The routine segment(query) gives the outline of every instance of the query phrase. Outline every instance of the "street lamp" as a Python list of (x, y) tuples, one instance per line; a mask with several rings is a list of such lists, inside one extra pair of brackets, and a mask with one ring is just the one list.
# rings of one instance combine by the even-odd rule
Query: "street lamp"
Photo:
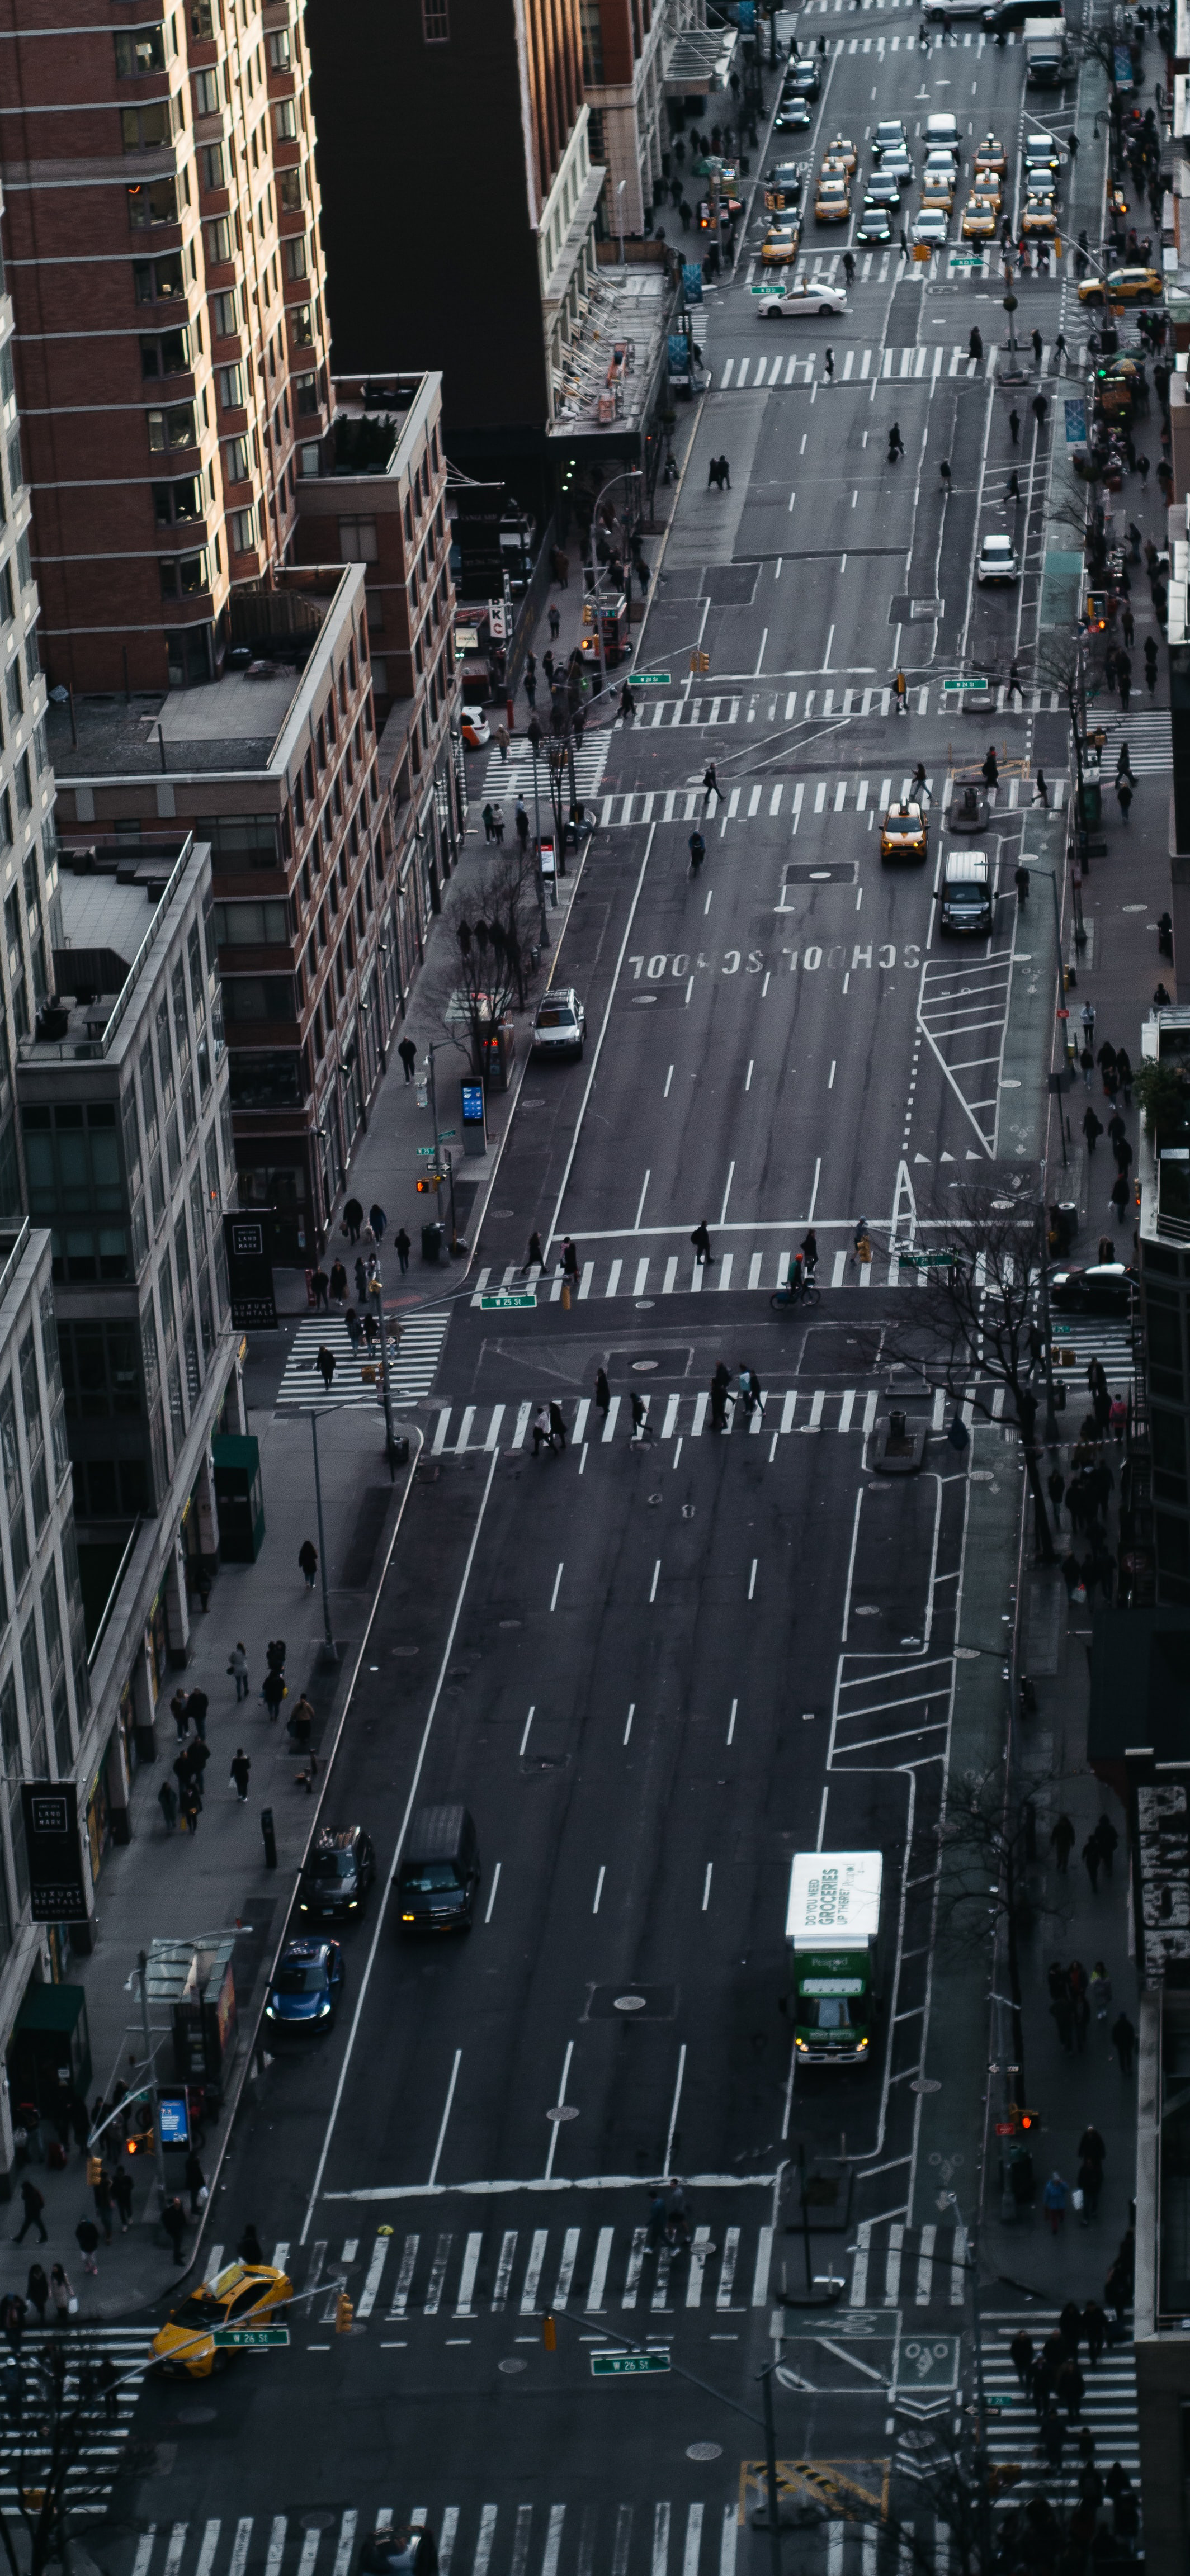
[[(334, 1639), (330, 1610), (317, 1429), (317, 1410), (311, 1409), (309, 1417), (311, 1423), (318, 1545), (324, 1620), (324, 1637), (319, 1649), (318, 1662), (322, 1668), (337, 1668), (340, 1661), (339, 1651)], [(343, 1408), (336, 1406), (322, 1408), (336, 1411)]]
[(620, 244), (620, 265), (626, 267), (623, 209), (623, 198), (627, 183), (625, 177), (617, 183), (616, 196), (617, 227)]

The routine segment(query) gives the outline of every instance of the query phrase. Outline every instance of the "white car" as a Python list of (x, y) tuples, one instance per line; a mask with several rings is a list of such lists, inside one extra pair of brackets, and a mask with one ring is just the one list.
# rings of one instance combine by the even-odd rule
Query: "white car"
[(911, 183), (913, 176), (912, 157), (906, 145), (895, 144), (884, 148), (880, 158), (880, 170), (882, 175), (888, 174)]
[(777, 292), (757, 299), (760, 317), (764, 319), (789, 318), (800, 315), (829, 316), (841, 314), (847, 310), (845, 290), (832, 285), (822, 278), (795, 281), (785, 292)]
[(547, 992), (537, 1004), (530, 1046), (534, 1054), (550, 1056), (567, 1055), (582, 1060), (586, 1028), (584, 1006), (574, 988), (564, 987)]
[(916, 217), (911, 229), (911, 239), (915, 242), (933, 246), (946, 243), (948, 234), (949, 218), (942, 208), (926, 208)]
[(1012, 539), (1004, 534), (988, 534), (983, 537), (976, 568), (977, 580), (982, 584), (988, 582), (1016, 581), (1020, 573), (1020, 565)]
[(486, 746), (491, 740), (490, 731), (483, 708), (464, 705), (461, 716), (462, 739), (468, 748), (478, 748)]
[(906, 140), (903, 122), (899, 119), (878, 122), (873, 134), (871, 147), (875, 158), (883, 164), (885, 154), (891, 151), (906, 151)]

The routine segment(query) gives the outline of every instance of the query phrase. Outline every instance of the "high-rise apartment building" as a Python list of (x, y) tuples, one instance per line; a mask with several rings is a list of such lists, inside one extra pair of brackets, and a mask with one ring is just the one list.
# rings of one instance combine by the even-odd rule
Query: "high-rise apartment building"
[(238, 637), (237, 598), (289, 556), (304, 449), (315, 463), (330, 420), (322, 264), (301, 10), (288, 0), (180, 0), (174, 6), (83, 0), (66, 25), (48, 0), (0, 0), (0, 155), (27, 465), (34, 496), (33, 558), (42, 599), (42, 664), (49, 678), (78, 692), (155, 690), (210, 678)]
[[(596, 271), (596, 213), (605, 174), (592, 153), (583, 87), (579, 0), (357, 0), (349, 45), (335, 0), (307, 0), (305, 24), (310, 47), (335, 374), (386, 379), (413, 355), (444, 374), (445, 437), (451, 462), (473, 473), (536, 463), (543, 493), (550, 479), (541, 470), (563, 399), (564, 361)], [(477, 184), (499, 242), (499, 291), (474, 290)], [(400, 98), (401, 148), (392, 149), (392, 103)], [(446, 151), (460, 184), (442, 184)], [(385, 294), (375, 292), (378, 264), (391, 281)]]

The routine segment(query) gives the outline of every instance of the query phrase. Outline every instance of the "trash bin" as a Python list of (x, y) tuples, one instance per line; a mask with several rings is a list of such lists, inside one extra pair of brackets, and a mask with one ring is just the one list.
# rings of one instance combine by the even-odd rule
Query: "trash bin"
[(1078, 1211), (1075, 1203), (1057, 1203), (1054, 1209), (1054, 1228), (1060, 1254), (1065, 1255), (1070, 1249), (1078, 1232)]
[(435, 1264), (439, 1263), (444, 1237), (445, 1229), (441, 1222), (430, 1222), (421, 1227), (421, 1249), (423, 1261)]

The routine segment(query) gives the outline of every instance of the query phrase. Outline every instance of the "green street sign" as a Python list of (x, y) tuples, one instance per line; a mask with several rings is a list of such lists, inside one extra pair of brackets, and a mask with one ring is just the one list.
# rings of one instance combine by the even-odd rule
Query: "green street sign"
[(288, 2328), (276, 2328), (244, 2329), (228, 2328), (215, 2330), (212, 2339), (216, 2348), (263, 2348), (287, 2347), (291, 2341)]
[(985, 676), (957, 679), (947, 679), (943, 681), (943, 694), (976, 693), (986, 693), (989, 687), (989, 683)]
[(1012, 2395), (990, 2395), (985, 2398), (985, 2403), (989, 2410), (1000, 2411), (1009, 2411), (1015, 2402)]
[(614, 2351), (592, 2353), (591, 2358), (592, 2376), (630, 2376), (669, 2372), (671, 2366), (668, 2351), (633, 2352)]
[(952, 1250), (935, 1250), (931, 1251), (903, 1251), (898, 1254), (898, 1266), (907, 1266), (915, 1270), (924, 1270), (934, 1267), (951, 1267), (957, 1256)]
[(420, 1158), (430, 1158), (434, 1155), (436, 1148), (431, 1145), (424, 1147), (420, 1147), (416, 1149)]
[(950, 272), (973, 269), (982, 265), (982, 253), (971, 253), (951, 252), (949, 259)]
[(633, 673), (629, 675), (629, 687), (667, 686), (671, 685), (671, 676), (667, 671), (658, 673), (642, 674)]
[(497, 1311), (513, 1309), (535, 1309), (536, 1301), (534, 1292), (481, 1293), (480, 1305), (482, 1310)]
[(443, 1142), (456, 1138), (457, 1132), (454, 1128), (442, 1131), (439, 1131), (439, 1142)]

